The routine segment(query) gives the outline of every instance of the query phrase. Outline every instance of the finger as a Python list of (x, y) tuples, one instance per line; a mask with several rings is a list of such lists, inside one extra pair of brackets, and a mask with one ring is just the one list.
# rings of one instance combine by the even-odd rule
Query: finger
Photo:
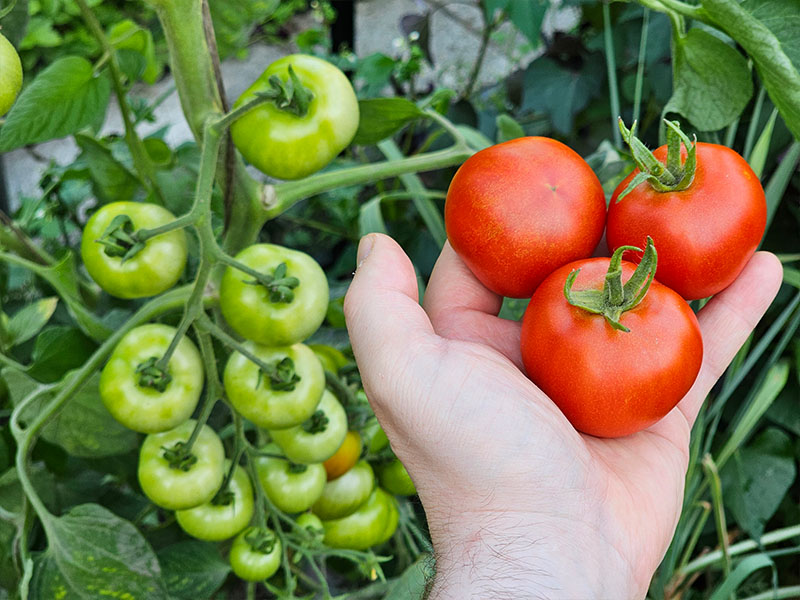
[(428, 283), (423, 304), (436, 333), (444, 338), (468, 341), (488, 345), (522, 368), (520, 349), (520, 323), (496, 317), (500, 310), (503, 298), (486, 288), (473, 274), (447, 242), (437, 261)]
[(736, 281), (709, 301), (698, 315), (704, 346), (703, 364), (694, 385), (678, 406), (691, 425), (694, 421), (705, 398), (751, 333), (775, 297), (782, 281), (782, 265), (772, 253), (759, 252), (754, 255)]
[(359, 246), (359, 265), (345, 298), (344, 309), (347, 327), (354, 353), (361, 372), (365, 390), (381, 423), (391, 436), (389, 429), (400, 427), (401, 421), (416, 413), (413, 403), (425, 395), (420, 390), (435, 377), (435, 364), (441, 339), (435, 335), (427, 315), (419, 304), (416, 278), (412, 263), (396, 242), (386, 235), (371, 234), (363, 238)]

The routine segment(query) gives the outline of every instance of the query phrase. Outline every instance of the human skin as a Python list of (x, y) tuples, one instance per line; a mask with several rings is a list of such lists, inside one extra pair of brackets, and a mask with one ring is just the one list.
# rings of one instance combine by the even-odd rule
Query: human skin
[(416, 277), (410, 260), (390, 237), (372, 233), (360, 242), (358, 257), (359, 265), (344, 304), (349, 333), (368, 398), (396, 453), (408, 469), (426, 512), (436, 559), (436, 575), (428, 598), (437, 600), (474, 598), (643, 599), (653, 574), (671, 541), (681, 510), (691, 427), (705, 398), (772, 301), (781, 283), (782, 268), (773, 254), (757, 252), (734, 283), (707, 303), (698, 315), (704, 341), (704, 357), (700, 373), (688, 394), (666, 417), (648, 429), (624, 438), (602, 439), (578, 433), (549, 399), (524, 375), (519, 347), (520, 323), (497, 318), (502, 299), (482, 285), (447, 244), (441, 253), (429, 282), (422, 307), (418, 302)]

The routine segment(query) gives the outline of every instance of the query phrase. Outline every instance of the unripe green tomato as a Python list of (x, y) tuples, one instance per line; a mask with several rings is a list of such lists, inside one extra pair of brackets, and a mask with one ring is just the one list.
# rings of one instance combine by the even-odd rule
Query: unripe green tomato
[(354, 512), (342, 518), (322, 521), (325, 532), (324, 541), (329, 547), (358, 550), (365, 550), (388, 539), (393, 533), (397, 522), (393, 522), (392, 507), (393, 498), (385, 491), (380, 488), (376, 488), (367, 500)]
[(114, 202), (103, 206), (90, 218), (84, 229), (81, 244), (81, 255), (87, 270), (94, 281), (107, 292), (116, 297), (130, 299), (154, 296), (172, 287), (178, 280), (183, 272), (187, 258), (186, 235), (182, 229), (173, 230), (146, 240), (143, 248), (129, 258), (109, 254), (107, 248), (99, 242), (114, 218), (120, 215), (127, 215), (132, 223), (133, 231), (156, 228), (175, 220), (174, 214), (159, 205), (142, 202)]
[(235, 259), (246, 266), (267, 276), (272, 276), (281, 264), (286, 264), (286, 277), (296, 278), (300, 283), (291, 290), (291, 300), (274, 296), (266, 286), (255, 283), (253, 276), (229, 266), (224, 273), (220, 286), (220, 307), (225, 319), (235, 331), (245, 338), (267, 346), (289, 345), (305, 340), (317, 330), (324, 320), (328, 305), (329, 289), (325, 273), (316, 261), (306, 253), (272, 244), (255, 244), (246, 248), (236, 255)]
[(291, 389), (274, 389), (268, 375), (263, 374), (258, 366), (244, 355), (238, 352), (232, 353), (225, 367), (223, 378), (225, 391), (233, 407), (243, 416), (259, 427), (266, 429), (286, 428), (300, 425), (314, 413), (325, 388), (324, 372), (318, 359), (308, 347), (298, 343), (288, 347), (268, 347), (246, 342), (243, 346), (264, 363), (274, 365), (287, 358), (293, 362), (295, 374), (300, 378)]
[(22, 85), (23, 77), (22, 66), (18, 55), (12, 44), (0, 32), (0, 116), (5, 115), (9, 111), (17, 97)]
[(286, 82), (289, 78), (288, 69), (290, 65), (301, 82), (313, 95), (307, 114), (300, 116), (279, 108), (271, 101), (262, 104), (243, 115), (231, 127), (231, 134), (235, 145), (250, 163), (266, 174), (279, 179), (300, 179), (323, 168), (351, 142), (358, 128), (359, 120), (359, 106), (354, 90), (344, 73), (331, 63), (310, 55), (297, 54), (284, 57), (272, 63), (235, 103), (234, 109), (255, 98), (257, 94), (270, 89), (269, 78), (275, 76)]
[(298, 526), (306, 530), (311, 541), (322, 542), (324, 537), (324, 528), (321, 519), (316, 515), (310, 512), (304, 512), (295, 519)]
[(363, 431), (363, 438), (365, 446), (370, 454), (376, 454), (378, 453), (389, 445), (389, 440), (376, 418), (372, 417), (367, 423)]
[(399, 459), (395, 458), (391, 462), (381, 465), (377, 469), (379, 482), (382, 487), (392, 494), (402, 496), (409, 496), (417, 494), (414, 484), (404, 465)]
[[(233, 572), (240, 578), (247, 581), (263, 581), (276, 573), (281, 563), (282, 552), (279, 538), (269, 529), (259, 530), (255, 527), (250, 527), (236, 536), (230, 551), (229, 558)], [(266, 538), (269, 542), (262, 548), (258, 547), (259, 537)]]
[[(320, 464), (295, 465), (284, 459), (267, 456), (259, 456), (256, 460), (256, 467), (259, 479), (264, 491), (275, 506), (282, 511), (288, 513), (296, 513), (308, 510), (321, 495), (326, 481), (325, 468)], [(264, 450), (280, 453), (276, 445), (268, 445)]]
[(183, 466), (171, 463), (166, 453), (175, 448), (177, 443), (185, 444), (189, 439), (196, 424), (194, 420), (189, 419), (174, 429), (164, 432), (151, 434), (145, 437), (140, 450), (138, 470), (138, 478), (143, 492), (154, 504), (170, 510), (180, 510), (195, 507), (210, 501), (218, 491), (224, 479), (224, 467), (225, 455), (222, 443), (214, 430), (207, 425), (203, 425), (191, 449), (191, 455), (195, 460), (186, 462)]
[(399, 508), (396, 498), (387, 493), (386, 496), (389, 508), (389, 514), (386, 521), (386, 525), (382, 534), (378, 538), (375, 543), (376, 546), (389, 540), (393, 536), (397, 529), (399, 522)]
[[(234, 536), (248, 525), (254, 513), (254, 501), (252, 484), (245, 470), (237, 465), (222, 499), (219, 491), (210, 502), (188, 509), (176, 511), (175, 515), (178, 523), (185, 532), (198, 539), (209, 541), (221, 541)], [(226, 469), (230, 469), (230, 461), (226, 461)]]
[(340, 368), (346, 365), (350, 362), (347, 358), (341, 351), (334, 347), (322, 344), (309, 344), (309, 346), (314, 352), (320, 360), (325, 370), (337, 374)]
[(147, 324), (132, 329), (119, 342), (101, 373), (99, 390), (102, 401), (113, 417), (123, 425), (137, 432), (154, 433), (172, 429), (188, 419), (195, 410), (203, 388), (203, 366), (202, 359), (194, 343), (186, 336), (182, 337), (169, 360), (166, 371), (171, 378), (163, 391), (142, 384), (141, 374), (136, 369), (151, 358), (161, 358), (169, 346), (177, 330), (171, 326), (160, 324)]
[(374, 472), (368, 462), (361, 460), (355, 466), (343, 475), (326, 483), (321, 496), (313, 505), (312, 511), (323, 520), (338, 519), (354, 512), (368, 499), (375, 485)]
[[(270, 435), (274, 442), (278, 444), (288, 459), (296, 463), (321, 463), (332, 457), (343, 442), (347, 433), (347, 416), (343, 407), (334, 394), (329, 391), (325, 390), (320, 401), (311, 417), (301, 424), (290, 428), (270, 430)], [(318, 420), (322, 420), (322, 424), (316, 424)]]

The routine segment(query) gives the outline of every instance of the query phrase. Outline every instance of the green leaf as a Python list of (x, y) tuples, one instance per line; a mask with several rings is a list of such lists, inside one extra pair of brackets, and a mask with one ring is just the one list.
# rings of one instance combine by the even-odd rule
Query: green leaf
[(791, 439), (783, 432), (775, 428), (767, 428), (751, 444), (737, 452), (727, 464), (721, 475), (725, 492), (724, 500), (737, 522), (753, 539), (758, 540), (764, 532), (765, 524), (775, 513), (796, 477), (793, 447)]
[(421, 600), (424, 598), (428, 583), (433, 577), (435, 573), (435, 562), (432, 556), (428, 554), (422, 554), (412, 565), (408, 567), (392, 586), (388, 590), (383, 600)]
[(367, 234), (375, 232), (387, 234), (388, 233), (382, 213), (381, 208), (381, 202), (384, 198), (384, 195), (378, 195), (366, 202), (360, 207), (358, 220), (359, 230), (359, 238)]
[(764, 189), (767, 203), (767, 229), (768, 229), (798, 164), (800, 160), (800, 141), (794, 141), (783, 155), (780, 163), (773, 173)]
[(732, 123), (741, 113), (751, 98), (753, 91), (752, 77), (744, 56), (717, 37), (701, 29), (691, 29), (685, 36), (679, 38), (674, 49), (674, 92), (665, 108), (665, 112), (675, 112), (687, 118), (699, 131), (716, 131)]
[(567, 134), (571, 132), (575, 115), (587, 106), (592, 97), (599, 93), (605, 77), (605, 69), (602, 58), (592, 53), (586, 59), (582, 69), (577, 71), (561, 67), (555, 60), (545, 57), (533, 61), (526, 70), (524, 76), (523, 108), (541, 111), (549, 115), (554, 128), (560, 133)]
[(166, 586), (171, 598), (185, 600), (195, 600), (201, 598), (211, 598), (216, 590), (223, 584), (231, 569), (229, 563), (221, 559), (217, 545), (198, 541), (184, 541), (166, 547), (158, 552), (158, 556)]
[(736, 568), (724, 579), (720, 586), (716, 588), (709, 600), (727, 600), (731, 598), (738, 588), (751, 574), (760, 569), (767, 567), (776, 568), (773, 561), (767, 554), (759, 553), (760, 554), (750, 555), (737, 564)]
[(519, 123), (507, 114), (501, 114), (496, 117), (497, 135), (497, 142), (500, 143), (525, 136), (524, 130)]
[(30, 19), (25, 37), (20, 41), (19, 46), (20, 50), (27, 50), (38, 47), (43, 48), (53, 48), (62, 44), (63, 40), (62, 36), (53, 28), (53, 23), (47, 18), (37, 16)]
[(82, 158), (86, 161), (92, 180), (94, 194), (105, 203), (116, 201), (127, 201), (132, 199), (134, 194), (139, 187), (139, 183), (136, 177), (122, 164), (114, 158), (110, 149), (92, 137), (76, 133), (75, 140), (82, 152)]
[(160, 67), (156, 59), (155, 47), (152, 34), (148, 29), (143, 29), (128, 18), (113, 25), (109, 30), (108, 35), (109, 41), (114, 48), (136, 52), (142, 59), (144, 66), (139, 75), (146, 83), (153, 84), (160, 77)]
[(534, 47), (538, 47), (540, 42), (540, 33), (542, 22), (546, 12), (549, 7), (549, 2), (542, 0), (512, 0), (508, 5), (508, 15), (510, 20), (528, 39)]
[(703, 10), (746, 51), (753, 61), (772, 102), (778, 109), (784, 121), (796, 139), (800, 140), (800, 54), (800, 39), (797, 35), (800, 19), (797, 0), (746, 0), (741, 3), (728, 0), (703, 0)]
[(403, 98), (379, 98), (359, 101), (360, 121), (353, 143), (361, 145), (367, 145), (374, 144), (392, 135), (405, 125), (410, 122), (424, 116), (423, 112), (412, 102)]
[(761, 179), (763, 172), (769, 150), (775, 123), (778, 115), (777, 108), (772, 113), (761, 134), (756, 142), (748, 159), (749, 164), (757, 176)]
[(395, 68), (395, 60), (385, 54), (379, 53), (374, 53), (358, 61), (355, 75), (355, 79), (363, 84), (358, 90), (360, 97), (370, 98), (376, 96), (389, 84)]
[(25, 88), (8, 115), (0, 133), (0, 152), (5, 152), (23, 146), (66, 136), (103, 120), (110, 97), (110, 81), (106, 75), (95, 76), (91, 64), (82, 58), (72, 56), (58, 59), (36, 76), (32, 83)]
[[(28, 0), (16, 0), (10, 12), (2, 18), (3, 34), (17, 49), (27, 32), (29, 20)], [(6, 0), (3, 4), (7, 9), (10, 5)]]
[(495, 18), (497, 11), (505, 11), (508, 7), (512, 0), (483, 0), (482, 4), (483, 4), (487, 21), (491, 21)]
[(68, 326), (54, 326), (46, 329), (37, 336), (32, 355), (33, 363), (28, 372), (33, 378), (46, 382), (53, 382), (58, 380), (68, 371), (82, 365), (94, 351), (95, 347), (91, 340), (84, 335), (79, 329)]
[(55, 310), (58, 303), (58, 297), (50, 297), (38, 300), (26, 306), (17, 312), (9, 321), (7, 328), (10, 337), (9, 344), (11, 346), (20, 344), (36, 336), (39, 332), (49, 320)]
[(117, 598), (165, 600), (169, 597), (161, 577), (161, 570), (155, 554), (140, 532), (130, 523), (97, 504), (84, 504), (73, 508), (62, 517), (50, 517), (43, 521), (49, 542), (48, 549), (37, 561), (32, 584), (32, 598), (66, 598), (78, 600), (95, 600), (99, 598)]

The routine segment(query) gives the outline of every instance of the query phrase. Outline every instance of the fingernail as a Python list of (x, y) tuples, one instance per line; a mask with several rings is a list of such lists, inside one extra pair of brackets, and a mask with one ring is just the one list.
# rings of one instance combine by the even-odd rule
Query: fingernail
[(365, 236), (360, 240), (357, 252), (357, 270), (363, 264), (373, 249), (375, 236), (371, 234)]

